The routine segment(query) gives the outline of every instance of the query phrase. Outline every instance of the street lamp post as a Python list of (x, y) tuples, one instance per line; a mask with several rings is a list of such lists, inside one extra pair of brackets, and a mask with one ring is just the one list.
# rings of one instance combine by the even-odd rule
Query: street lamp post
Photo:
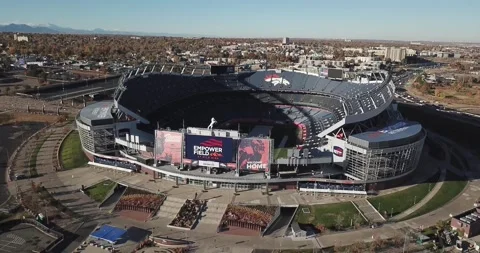
[(403, 251), (401, 252), (405, 253), (407, 240), (408, 235), (406, 232), (404, 240)]

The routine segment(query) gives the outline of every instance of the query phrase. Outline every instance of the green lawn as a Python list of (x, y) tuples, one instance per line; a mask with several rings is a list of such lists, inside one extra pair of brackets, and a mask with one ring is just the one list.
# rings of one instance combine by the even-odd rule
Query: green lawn
[[(303, 224), (311, 224), (315, 226), (322, 225), (326, 228), (332, 230), (338, 230), (347, 228), (351, 227), (351, 223), (353, 218), (353, 222), (362, 225), (366, 223), (357, 210), (351, 202), (342, 202), (340, 203), (328, 204), (322, 205), (304, 206), (300, 206), (295, 219), (298, 223)], [(304, 213), (302, 209), (309, 209), (310, 213)]]
[(101, 202), (105, 199), (107, 195), (117, 184), (114, 182), (110, 180), (106, 180), (87, 188), (84, 193), (89, 196), (89, 197), (97, 202)]
[(461, 193), (466, 186), (468, 182), (464, 179), (458, 178), (458, 176), (452, 174), (447, 172), (447, 181), (445, 181), (437, 193), (426, 203), (414, 212), (403, 219), (406, 220), (417, 217), (435, 210), (442, 207)]
[(63, 164), (63, 168), (66, 170), (81, 167), (88, 163), (88, 159), (85, 155), (82, 149), (80, 140), (79, 135), (77, 131), (72, 131), (65, 139), (61, 145), (60, 150), (60, 158)]
[[(399, 214), (411, 207), (416, 203), (420, 202), (429, 192), (429, 190), (433, 189), (436, 183), (424, 183), (422, 184), (416, 185), (400, 191), (393, 193), (381, 196), (370, 198), (368, 200), (377, 211), (386, 218)], [(438, 175), (434, 177), (437, 182)], [(385, 211), (387, 213), (385, 216)]]
[(288, 152), (287, 154), (288, 149), (292, 149), (290, 148), (276, 148), (274, 151), (274, 159), (284, 158), (288, 158), (287, 157)]

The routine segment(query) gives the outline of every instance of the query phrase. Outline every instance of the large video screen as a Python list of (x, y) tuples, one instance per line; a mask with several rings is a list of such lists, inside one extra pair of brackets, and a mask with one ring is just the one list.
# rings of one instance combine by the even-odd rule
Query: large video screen
[(211, 66), (211, 74), (225, 74), (234, 73), (235, 71), (235, 66), (231, 65), (215, 65)]
[(186, 158), (194, 160), (211, 161), (226, 163), (233, 161), (233, 140), (229, 138), (210, 136), (186, 135), (185, 138)]
[(168, 162), (175, 164), (180, 164), (182, 157), (182, 133), (178, 132), (158, 130), (156, 130), (155, 135), (155, 159), (158, 160)]
[(266, 171), (268, 172), (270, 164), (271, 144), (271, 139), (247, 138), (241, 140), (239, 145), (238, 152), (238, 162), (240, 170), (261, 171)]
[(341, 69), (337, 69), (329, 68), (328, 71), (328, 78), (341, 79), (343, 78), (343, 70)]

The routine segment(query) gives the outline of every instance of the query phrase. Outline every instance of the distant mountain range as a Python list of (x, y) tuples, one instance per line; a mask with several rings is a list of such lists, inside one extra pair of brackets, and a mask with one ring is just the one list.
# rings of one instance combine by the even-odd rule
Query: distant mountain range
[(12, 24), (0, 25), (0, 32), (30, 33), (49, 34), (82, 34), (86, 35), (90, 34), (105, 35), (121, 35), (144, 36), (157, 36), (180, 37), (203, 37), (202, 35), (186, 34), (155, 33), (136, 32), (120, 31), (114, 31), (97, 28), (92, 30), (76, 29), (67, 27), (63, 27), (52, 24), (40, 25), (22, 24), (18, 24), (10, 23)]

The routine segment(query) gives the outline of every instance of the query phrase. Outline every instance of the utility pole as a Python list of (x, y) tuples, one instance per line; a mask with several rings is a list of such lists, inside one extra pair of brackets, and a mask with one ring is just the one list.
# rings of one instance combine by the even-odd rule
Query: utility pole
[(47, 226), (49, 224), (49, 220), (47, 212), (47, 207), (45, 204), (44, 208), (46, 220)]

